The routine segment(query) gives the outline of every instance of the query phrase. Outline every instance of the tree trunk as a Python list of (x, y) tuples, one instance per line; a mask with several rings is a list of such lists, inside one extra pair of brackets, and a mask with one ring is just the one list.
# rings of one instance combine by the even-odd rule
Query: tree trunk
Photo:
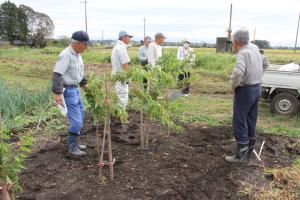
[(7, 185), (5, 180), (2, 180), (3, 184), (2, 182), (2, 194), (3, 200), (11, 200), (11, 198), (10, 198), (8, 190)]

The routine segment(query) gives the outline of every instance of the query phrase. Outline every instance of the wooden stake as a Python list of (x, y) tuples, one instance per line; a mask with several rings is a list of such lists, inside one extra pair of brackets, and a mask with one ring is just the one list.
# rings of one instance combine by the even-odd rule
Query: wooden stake
[(265, 142), (265, 139), (262, 143), (260, 150), (258, 156), (259, 154), (259, 158), (261, 156), (262, 152)]
[(259, 161), (261, 162), (262, 161), (260, 157), (254, 149), (253, 152), (254, 154), (258, 160)]

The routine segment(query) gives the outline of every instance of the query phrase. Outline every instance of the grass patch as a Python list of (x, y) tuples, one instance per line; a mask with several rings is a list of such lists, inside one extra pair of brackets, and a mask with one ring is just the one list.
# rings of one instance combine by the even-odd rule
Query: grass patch
[(0, 108), (0, 112), (4, 120), (5, 128), (10, 129), (15, 125), (15, 119), (20, 115), (26, 113), (31, 113), (35, 110), (41, 109), (47, 104), (49, 104), (50, 95), (51, 95), (50, 89), (43, 91), (29, 91), (19, 86), (8, 86), (4, 81), (0, 79), (0, 103), (1, 101)]
[[(232, 104), (233, 98), (229, 84), (229, 76), (235, 63), (235, 55), (224, 53), (215, 53), (215, 49), (211, 48), (196, 48), (196, 66), (194, 67), (191, 79), (191, 96), (187, 99), (181, 98), (171, 103), (173, 111), (171, 110), (173, 117), (182, 122), (205, 123), (210, 125), (231, 124), (232, 112)], [(20, 48), (0, 49), (0, 76), (11, 86), (16, 85), (20, 85), (32, 91), (44, 89), (49, 83), (55, 62), (59, 54), (63, 48), (53, 47), (48, 47), (43, 49)], [(300, 127), (296, 117), (285, 117), (274, 115), (270, 112), (270, 105), (266, 103), (261, 103), (260, 108), (258, 124), (259, 131), (272, 134), (281, 134), (295, 136), (300, 136)], [(100, 65), (104, 62), (110, 60), (111, 53), (112, 49), (102, 48), (96, 46), (90, 48), (82, 54), (85, 64), (95, 64)], [(287, 63), (292, 60), (296, 61), (300, 61), (300, 51), (295, 54), (289, 50), (265, 50), (265, 53), (271, 62)], [(137, 63), (137, 48), (128, 48), (129, 55), (133, 63)], [(176, 55), (177, 48), (163, 48), (165, 54), (172, 54)]]
[(230, 123), (230, 119), (231, 115), (227, 115), (232, 111), (232, 102), (217, 96), (211, 96), (213, 97), (201, 95), (192, 95), (188, 98), (181, 97), (175, 101), (171, 101), (169, 106), (172, 118), (182, 123), (190, 123), (194, 122), (198, 123), (202, 123), (213, 126)]

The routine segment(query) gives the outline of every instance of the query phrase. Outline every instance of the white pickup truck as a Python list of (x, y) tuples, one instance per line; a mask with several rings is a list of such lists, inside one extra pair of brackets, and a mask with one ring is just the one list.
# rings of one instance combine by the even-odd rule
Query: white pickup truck
[(262, 80), (262, 98), (270, 102), (271, 102), (272, 112), (283, 115), (292, 115), (296, 114), (299, 110), (300, 100), (300, 72), (284, 71), (279, 71), (280, 65), (271, 65), (265, 73)]

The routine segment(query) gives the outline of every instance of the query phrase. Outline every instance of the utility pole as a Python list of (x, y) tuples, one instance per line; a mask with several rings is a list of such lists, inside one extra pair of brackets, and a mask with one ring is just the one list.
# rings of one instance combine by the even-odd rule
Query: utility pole
[(232, 3), (230, 6), (230, 15), (229, 26), (227, 32), (228, 32), (227, 37), (225, 48), (225, 51), (228, 52), (232, 52)]
[(296, 53), (297, 46), (298, 36), (299, 30), (300, 16), (300, 12), (299, 14), (298, 23), (297, 27), (296, 38), (295, 44), (294, 53)]
[(255, 45), (256, 41), (256, 29), (255, 27), (254, 32), (253, 42)]
[(231, 24), (232, 20), (232, 5), (231, 3), (230, 10), (230, 18), (228, 32), (227, 30), (228, 34), (228, 36), (227, 34), (228, 40), (232, 40), (231, 39), (232, 35), (231, 37), (232, 31), (232, 27), (231, 29), (232, 23)]
[(146, 36), (146, 18), (144, 16), (143, 20), (144, 24), (144, 35), (143, 40)]
[(102, 29), (102, 37), (101, 44), (104, 45), (104, 31)]
[(85, 29), (87, 34), (87, 1), (85, 0), (80, 3), (84, 3), (85, 7)]

